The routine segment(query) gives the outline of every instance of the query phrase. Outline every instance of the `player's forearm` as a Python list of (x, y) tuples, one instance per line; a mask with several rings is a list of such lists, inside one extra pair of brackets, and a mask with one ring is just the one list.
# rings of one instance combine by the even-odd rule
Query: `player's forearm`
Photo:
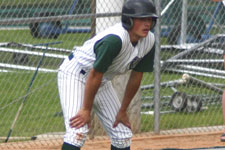
[(122, 104), (120, 110), (121, 111), (125, 112), (127, 109), (131, 101), (135, 95), (138, 90), (140, 86), (143, 74), (142, 72), (138, 72), (132, 71), (129, 79), (127, 85), (123, 99)]
[(97, 72), (93, 69), (92, 69), (89, 74), (85, 87), (84, 99), (83, 108), (83, 109), (91, 111), (93, 104), (95, 96), (101, 84), (103, 74), (99, 72)]

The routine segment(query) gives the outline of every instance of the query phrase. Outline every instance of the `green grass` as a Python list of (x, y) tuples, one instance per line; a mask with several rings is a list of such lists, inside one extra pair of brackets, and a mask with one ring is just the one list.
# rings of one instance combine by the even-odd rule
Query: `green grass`
[[(26, 100), (24, 106), (13, 130), (12, 136), (26, 136), (30, 137), (36, 135), (51, 132), (58, 132), (65, 131), (63, 121), (63, 117), (56, 116), (61, 110), (58, 94), (56, 73), (43, 73), (39, 72), (34, 82)], [(20, 71), (21, 72), (5, 73), (0, 73), (0, 82), (1, 88), (0, 93), (1, 97), (0, 104), (0, 137), (7, 136), (9, 130), (18, 109), (23, 100), (34, 72)], [(162, 130), (182, 128), (221, 125), (223, 124), (221, 105), (210, 105), (208, 109), (197, 113), (178, 113), (162, 114), (160, 117), (160, 129)], [(20, 43), (35, 44), (53, 42), (61, 41), (61, 44), (51, 45), (55, 47), (73, 50), (72, 49), (74, 45), (78, 46), (83, 44), (83, 42), (90, 38), (90, 34), (61, 34), (58, 39), (37, 39), (32, 37), (29, 30), (1, 30), (0, 35), (0, 42), (15, 42)], [(193, 86), (180, 86), (176, 88), (180, 91), (186, 92), (188, 94), (209, 94), (214, 95), (216, 93), (204, 88)], [(142, 124), (141, 129), (143, 132), (152, 131), (154, 128), (154, 118), (150, 115), (142, 115)], [(57, 69), (61, 61), (57, 59), (52, 59), (46, 58), (42, 66), (48, 68)], [(161, 82), (180, 79), (182, 75), (181, 74), (161, 73)], [(154, 82), (154, 73), (145, 73), (142, 85), (153, 84)], [(8, 63), (12, 61), (10, 53), (1, 53), (0, 58), (3, 62)], [(171, 96), (174, 92), (169, 88), (161, 88), (161, 96)], [(225, 80), (213, 80), (212, 78), (198, 77), (200, 79), (208, 82), (223, 83), (225, 84)], [(36, 66), (40, 59), (32, 57), (29, 62), (31, 66)], [(143, 91), (143, 96), (153, 96), (154, 89)], [(161, 110), (171, 110), (167, 107), (161, 107)], [(146, 100), (142, 102), (151, 102), (153, 101)], [(165, 38), (162, 43), (166, 43)]]
[[(64, 131), (63, 117), (54, 116), (62, 110), (59, 101), (56, 80), (57, 78), (55, 73), (39, 73), (33, 84), (31, 89), (26, 99), (22, 110), (16, 123), (12, 136), (31, 136), (48, 132)], [(14, 119), (20, 105), (23, 101), (27, 91), (30, 82), (33, 75), (32, 71), (31, 73), (14, 73), (0, 74), (1, 84), (3, 88), (0, 91), (0, 95), (4, 95), (1, 100), (0, 107), (0, 136), (6, 136)]]
[[(160, 130), (164, 130), (179, 129), (197, 127), (206, 127), (210, 126), (223, 125), (224, 123), (222, 110), (220, 105), (218, 106), (210, 106), (207, 110), (203, 110), (199, 112), (193, 113), (187, 113), (181, 112), (162, 114), (160, 116)], [(152, 131), (154, 130), (154, 116), (152, 115), (142, 115), (142, 124), (141, 129), (143, 132)]]
[[(55, 116), (55, 115), (62, 110), (59, 101), (56, 78), (56, 73), (39, 73), (36, 79), (26, 100), (23, 108), (20, 115), (13, 132), (12, 136), (32, 136), (49, 132), (60, 132), (64, 131), (63, 117)], [(15, 115), (20, 105), (24, 99), (30, 81), (33, 75), (33, 72), (27, 73), (0, 73), (0, 83), (3, 88), (0, 91), (0, 95), (4, 95), (0, 104), (0, 136), (6, 136), (15, 117)], [(223, 124), (223, 120), (222, 113), (220, 106), (214, 106), (216, 105), (208, 107), (210, 108), (197, 113), (180, 113), (182, 112), (161, 115), (160, 128), (162, 130), (182, 128), (221, 125)], [(152, 131), (154, 127), (154, 120), (153, 116), (149, 115), (142, 115), (142, 124), (141, 129), (143, 132)], [(161, 76), (164, 80), (169, 77), (169, 75), (165, 76)], [(189, 91), (196, 91), (194, 88)], [(152, 96), (152, 91), (148, 93)], [(166, 89), (161, 93), (165, 93)]]
[[(211, 95), (209, 94), (213, 95), (218, 94), (213, 91), (208, 89), (201, 86), (195, 86), (191, 84), (186, 84), (188, 85), (180, 86), (175, 87), (178, 91), (188, 93), (186, 94), (191, 94), (200, 95), (205, 93), (206, 94)], [(161, 82), (165, 82), (170, 81), (177, 80), (182, 78), (182, 74), (168, 73), (163, 73), (162, 71), (161, 76)], [(143, 78), (142, 85), (154, 84), (154, 74), (152, 73), (145, 73)], [(200, 76), (197, 76), (195, 77), (203, 81), (208, 82), (225, 84), (225, 83), (224, 79), (218, 79)], [(160, 89), (162, 94), (161, 96), (166, 96), (171, 95), (174, 93), (172, 89), (168, 88), (162, 88)], [(153, 96), (153, 90), (155, 89), (144, 90), (144, 95), (142, 96)]]
[(57, 44), (49, 46), (60, 48), (68, 49), (72, 49), (75, 45), (78, 46), (83, 44), (83, 42), (90, 38), (90, 34), (88, 33), (80, 34), (82, 33), (70, 34), (62, 34), (57, 38), (59, 39), (47, 39), (39, 38), (41, 39), (35, 38), (33, 38), (30, 33), (30, 30), (1, 30), (0, 35), (0, 42), (12, 42), (30, 44), (39, 44), (53, 42), (62, 42), (61, 44)]
[[(0, 43), (4, 43), (4, 42), (8, 43), (13, 42), (17, 43), (30, 44), (34, 44), (34, 45), (47, 43), (58, 42), (62, 42), (59, 44), (50, 45), (49, 47), (68, 49), (72, 51), (74, 46), (79, 46), (83, 44), (83, 42), (90, 38), (90, 34), (88, 33), (80, 34), (82, 33), (70, 34), (61, 34), (58, 38), (58, 39), (37, 38), (33, 38), (30, 33), (30, 30), (0, 30)], [(63, 59), (50, 58), (45, 57), (41, 67), (46, 68), (53, 69), (57, 69), (62, 60)], [(13, 62), (13, 53), (0, 52), (0, 55), (1, 63), (8, 63), (12, 64)], [(41, 57), (39, 56), (28, 55), (28, 59), (29, 59), (28, 63), (25, 65), (36, 67), (40, 61)], [(68, 53), (58, 52), (53, 52), (64, 55), (68, 55)], [(48, 50), (47, 53), (52, 53), (52, 51)], [(18, 49), (20, 48), (15, 48)]]
[[(201, 112), (191, 113), (179, 112), (173, 113), (161, 114), (160, 117), (160, 130), (165, 130), (178, 129), (196, 127), (203, 127), (221, 125), (224, 123), (222, 109), (221, 104), (221, 100), (217, 101), (216, 99), (212, 100), (217, 103), (216, 104), (212, 104), (208, 101), (204, 101), (203, 103), (203, 107), (207, 105), (208, 109), (200, 111)], [(175, 87), (179, 92), (184, 92), (188, 95), (199, 95), (218, 96), (219, 94), (213, 91), (208, 89), (201, 86), (187, 85), (183, 86), (179, 86)], [(145, 132), (154, 130), (154, 116), (152, 115), (142, 115), (142, 122), (141, 131)], [(181, 79), (182, 75), (183, 74), (161, 73), (161, 82), (169, 81), (174, 80)], [(142, 85), (153, 84), (154, 82), (153, 73), (148, 73), (144, 74), (144, 79), (142, 83)], [(205, 77), (204, 77), (199, 76), (195, 77), (206, 82), (210, 82), (221, 83), (225, 84), (225, 81), (222, 79), (216, 79)], [(160, 96), (171, 96), (175, 92), (170, 88), (161, 88), (160, 91)], [(148, 96), (153, 97), (154, 93), (154, 89), (152, 89), (148, 90), (142, 91), (142, 95), (143, 97)], [(163, 105), (159, 108), (161, 112), (166, 111), (171, 111), (171, 107), (168, 105)], [(152, 98), (148, 100), (143, 100), (143, 103), (153, 103), (153, 102)], [(169, 99), (162, 99), (161, 98), (160, 103), (168, 102)], [(155, 111), (152, 109), (143, 109), (142, 111), (144, 112), (149, 111)]]

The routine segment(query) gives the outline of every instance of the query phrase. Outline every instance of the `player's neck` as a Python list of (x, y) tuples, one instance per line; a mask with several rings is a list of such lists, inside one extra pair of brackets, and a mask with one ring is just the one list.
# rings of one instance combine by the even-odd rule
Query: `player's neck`
[(130, 42), (134, 45), (136, 45), (141, 38), (141, 37), (131, 32), (129, 32), (130, 40)]
[(135, 47), (136, 46), (138, 42), (132, 42), (133, 47)]

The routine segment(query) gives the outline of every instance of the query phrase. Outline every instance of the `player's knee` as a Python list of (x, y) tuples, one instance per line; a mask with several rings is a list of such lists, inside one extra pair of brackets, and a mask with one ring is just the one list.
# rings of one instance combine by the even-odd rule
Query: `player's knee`
[(64, 142), (74, 145), (78, 147), (82, 147), (84, 144), (86, 140), (87, 136), (87, 132), (78, 132), (76, 133), (72, 133), (66, 134), (65, 139), (64, 137)]
[[(128, 128), (127, 127), (123, 128), (122, 127), (124, 126), (121, 126), (122, 130), (121, 128), (120, 132), (113, 132), (115, 133), (111, 135), (111, 145), (115, 147), (115, 148), (119, 148), (118, 150), (130, 150), (128, 149), (123, 149), (126, 148), (130, 147), (131, 143), (131, 139), (133, 135), (131, 130)], [(112, 150), (114, 150), (113, 148)], [(118, 149), (114, 149), (116, 150)], [(121, 136), (122, 135), (124, 136)]]
[(130, 150), (128, 148), (130, 147), (131, 143), (131, 138), (126, 138), (128, 139), (118, 139), (112, 140), (112, 145), (111, 150)]

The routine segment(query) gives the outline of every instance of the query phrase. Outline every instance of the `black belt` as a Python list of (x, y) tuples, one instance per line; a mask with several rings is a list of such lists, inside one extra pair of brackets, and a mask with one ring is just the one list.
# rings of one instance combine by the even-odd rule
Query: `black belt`
[(86, 71), (82, 69), (81, 69), (80, 73), (84, 75), (86, 74)]
[(74, 56), (74, 54), (72, 53), (68, 56), (69, 60), (72, 60)]
[[(68, 56), (69, 60), (72, 60), (74, 56), (74, 54), (72, 53)], [(86, 74), (86, 71), (82, 69), (81, 69), (80, 73), (84, 75)]]

